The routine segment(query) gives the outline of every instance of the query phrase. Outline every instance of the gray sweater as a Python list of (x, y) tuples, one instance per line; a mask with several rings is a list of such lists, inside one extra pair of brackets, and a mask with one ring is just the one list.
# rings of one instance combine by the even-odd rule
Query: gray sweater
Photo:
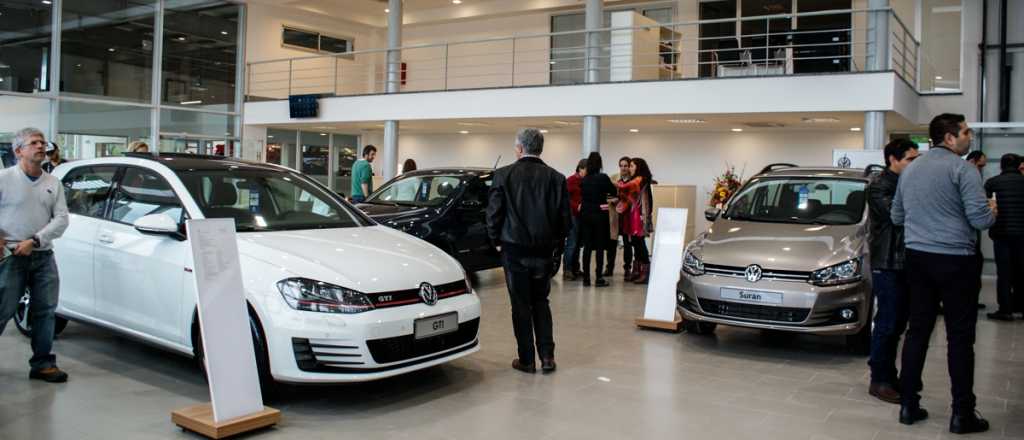
[(37, 250), (52, 250), (52, 242), (63, 234), (68, 225), (68, 211), (62, 184), (56, 177), (44, 172), (36, 181), (32, 182), (20, 167), (14, 166), (0, 171), (0, 235), (6, 243), (14, 243), (30, 239), (34, 236), (39, 238), (41, 245)]
[(953, 255), (975, 255), (977, 231), (991, 227), (996, 219), (988, 205), (982, 183), (981, 175), (975, 167), (945, 147), (936, 147), (919, 157), (901, 174), (891, 211), (892, 222), (897, 225), (904, 225), (907, 249), (931, 253)]

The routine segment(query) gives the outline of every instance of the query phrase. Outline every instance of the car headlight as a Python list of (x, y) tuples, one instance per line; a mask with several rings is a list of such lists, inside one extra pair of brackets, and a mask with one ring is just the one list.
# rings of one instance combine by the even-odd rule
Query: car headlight
[(338, 286), (304, 278), (288, 278), (278, 282), (277, 286), (287, 304), (294, 309), (299, 310), (316, 312), (353, 314), (368, 311), (374, 308), (372, 302), (365, 294)]
[(828, 286), (837, 285), (855, 282), (861, 280), (862, 276), (862, 269), (860, 259), (854, 259), (835, 265), (814, 271), (811, 275), (810, 283), (820, 286)]
[(690, 275), (699, 276), (705, 274), (704, 263), (698, 258), (688, 249), (684, 253), (682, 265), (683, 270)]

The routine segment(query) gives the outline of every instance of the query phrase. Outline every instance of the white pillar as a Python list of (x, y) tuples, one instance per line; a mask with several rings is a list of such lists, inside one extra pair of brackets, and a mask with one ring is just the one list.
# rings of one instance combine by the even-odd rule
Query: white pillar
[[(872, 71), (888, 70), (890, 67), (889, 47), (890, 43), (889, 32), (890, 11), (881, 11), (868, 13), (868, 33), (867, 38), (868, 42), (866, 63), (867, 70)], [(872, 9), (877, 8), (888, 8), (890, 4), (889, 0), (869, 0), (868, 6)]]
[[(388, 42), (387, 63), (386, 93), (400, 93), (401, 83), (401, 35), (403, 20), (402, 0), (388, 0)], [(382, 176), (386, 179), (390, 179), (396, 176), (398, 159), (399, 122), (395, 120), (387, 120), (385, 124), (383, 152), (381, 150)]]
[[(587, 41), (587, 50), (585, 58), (585, 81), (590, 84), (600, 81), (600, 32), (589, 32), (586, 37)], [(600, 134), (601, 120), (599, 116), (584, 116), (583, 120), (582, 145), (583, 157), (592, 152), (600, 152)], [(585, 12), (585, 25), (587, 30), (601, 29), (604, 25), (603, 0), (587, 0)]]
[(870, 111), (865, 113), (865, 120), (863, 132), (865, 150), (882, 150), (886, 143), (886, 132), (885, 123), (886, 113), (882, 111)]

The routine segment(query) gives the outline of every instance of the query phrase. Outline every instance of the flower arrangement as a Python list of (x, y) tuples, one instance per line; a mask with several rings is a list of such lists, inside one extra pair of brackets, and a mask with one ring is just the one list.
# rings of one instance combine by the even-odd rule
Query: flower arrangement
[(721, 207), (735, 192), (739, 190), (742, 184), (742, 177), (736, 174), (735, 167), (731, 165), (727, 165), (725, 171), (719, 176), (714, 179), (714, 187), (710, 195), (709, 206), (714, 207)]

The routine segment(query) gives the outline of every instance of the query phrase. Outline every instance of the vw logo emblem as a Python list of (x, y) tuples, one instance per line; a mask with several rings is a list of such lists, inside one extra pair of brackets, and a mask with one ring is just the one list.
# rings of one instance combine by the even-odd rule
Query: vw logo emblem
[(757, 265), (751, 265), (746, 268), (745, 272), (745, 276), (746, 280), (752, 283), (758, 282), (762, 277), (762, 268)]
[(419, 295), (426, 305), (432, 306), (436, 304), (438, 300), (438, 296), (434, 286), (425, 282), (420, 285), (419, 291)]

